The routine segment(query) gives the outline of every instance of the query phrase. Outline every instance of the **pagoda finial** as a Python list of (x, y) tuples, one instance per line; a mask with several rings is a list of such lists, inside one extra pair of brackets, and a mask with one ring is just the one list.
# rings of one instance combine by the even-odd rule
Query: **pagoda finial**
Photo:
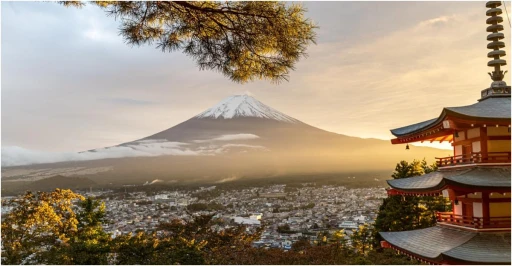
[(491, 58), (487, 65), (494, 68), (494, 71), (488, 73), (493, 81), (490, 88), (482, 91), (482, 98), (481, 100), (490, 96), (501, 96), (506, 95), (510, 96), (510, 88), (503, 79), (507, 71), (501, 70), (501, 66), (506, 66), (506, 60), (500, 58), (506, 56), (506, 52), (499, 49), (505, 47), (505, 42), (501, 41), (504, 37), (504, 34), (499, 32), (504, 30), (504, 26), (499, 23), (503, 22), (503, 18), (499, 15), (503, 13), (500, 7), (502, 5), (501, 1), (488, 1), (486, 4), (487, 9), (486, 14), (489, 18), (485, 21), (488, 25), (487, 32), (491, 33), (487, 36), (487, 40), (490, 41), (486, 47), (493, 50), (488, 53), (488, 58)]
[(493, 81), (502, 81), (506, 72), (502, 71), (500, 68), (501, 66), (506, 65), (506, 60), (499, 58), (506, 55), (505, 51), (499, 49), (505, 47), (505, 43), (499, 40), (504, 39), (504, 34), (499, 32), (504, 30), (503, 26), (499, 23), (503, 22), (503, 18), (499, 16), (502, 12), (501, 8), (497, 8), (501, 5), (501, 1), (490, 1), (486, 3), (486, 7), (489, 8), (485, 14), (490, 17), (485, 22), (491, 25), (487, 27), (487, 32), (491, 33), (487, 36), (487, 40), (491, 42), (487, 46), (488, 49), (492, 49), (494, 51), (489, 52), (487, 56), (493, 59), (488, 62), (488, 66), (494, 67), (494, 71), (491, 73), (489, 73)]

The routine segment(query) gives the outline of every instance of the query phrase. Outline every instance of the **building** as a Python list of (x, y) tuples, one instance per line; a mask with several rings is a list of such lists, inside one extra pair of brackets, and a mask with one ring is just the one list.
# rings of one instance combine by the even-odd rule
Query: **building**
[(261, 225), (261, 221), (253, 219), (250, 219), (242, 217), (234, 217), (234, 222), (238, 224), (247, 225)]
[(166, 194), (158, 194), (154, 196), (154, 200), (166, 200), (168, 199), (168, 195)]
[(357, 230), (359, 227), (358, 223), (353, 221), (344, 221), (337, 227), (344, 229), (352, 229)]
[(437, 158), (438, 171), (421, 176), (387, 181), (390, 187), (387, 195), (441, 195), (449, 199), (452, 205), (452, 212), (437, 213), (437, 226), (419, 230), (396, 232), (379, 232), (383, 239), (382, 246), (394, 249), (428, 263), (439, 264), (511, 264), (510, 208), (511, 158), (511, 121), (510, 88), (503, 80), (505, 73), (500, 67), (506, 65), (506, 61), (500, 58), (505, 55), (503, 37), (503, 26), (499, 23), (503, 21), (500, 1), (491, 1), (486, 3), (487, 13), (488, 48), (492, 50), (487, 55), (491, 59), (487, 64), (495, 70), (490, 75), (493, 81), (490, 87), (481, 91), (481, 97), (476, 104), (458, 107), (445, 107), (437, 118), (400, 128), (391, 131), (396, 138), (392, 140), (392, 144), (406, 144), (421, 141), (450, 141), (453, 147), (453, 156)]
[(254, 220), (261, 220), (263, 215), (262, 213), (256, 213), (252, 214), (249, 218), (249, 219)]

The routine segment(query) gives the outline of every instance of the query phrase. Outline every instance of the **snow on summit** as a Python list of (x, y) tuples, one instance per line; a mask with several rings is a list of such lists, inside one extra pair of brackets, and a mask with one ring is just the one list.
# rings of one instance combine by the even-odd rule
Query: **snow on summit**
[(248, 95), (235, 95), (226, 98), (214, 106), (199, 114), (195, 118), (216, 118), (230, 119), (238, 117), (254, 117), (270, 119), (291, 123), (297, 123), (299, 121), (266, 105)]

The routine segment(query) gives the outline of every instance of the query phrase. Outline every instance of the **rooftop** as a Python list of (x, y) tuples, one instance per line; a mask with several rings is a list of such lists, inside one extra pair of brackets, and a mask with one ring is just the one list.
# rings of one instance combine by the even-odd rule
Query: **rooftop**
[(397, 248), (424, 259), (435, 262), (456, 261), (464, 263), (501, 264), (510, 264), (511, 260), (511, 236), (510, 232), (490, 233), (491, 232), (482, 233), (467, 231), (441, 226), (436, 226), (428, 228), (410, 231), (394, 232), (379, 232), (385, 241)]
[(507, 97), (490, 97), (471, 105), (458, 107), (448, 107), (444, 108), (439, 117), (418, 123), (403, 127), (392, 129), (391, 132), (394, 136), (399, 137), (416, 133), (433, 128), (442, 123), (448, 115), (449, 116), (464, 118), (470, 120), (481, 120), (499, 122), (505, 122), (507, 125), (510, 124), (511, 114), (511, 100), (510, 95)]

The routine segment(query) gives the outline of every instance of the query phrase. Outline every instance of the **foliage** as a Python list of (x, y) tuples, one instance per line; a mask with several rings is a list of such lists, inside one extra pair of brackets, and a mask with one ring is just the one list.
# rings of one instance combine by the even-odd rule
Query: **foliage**
[(359, 253), (363, 255), (367, 255), (370, 250), (372, 249), (373, 237), (373, 229), (370, 225), (366, 224), (362, 225), (360, 225), (358, 230), (353, 230), (353, 234), (350, 237), (352, 244), (353, 248)]
[(185, 240), (191, 245), (196, 245), (201, 252), (204, 260), (204, 263), (193, 263), (198, 264), (210, 263), (216, 260), (219, 250), (226, 250), (222, 248), (229, 248), (233, 247), (242, 248), (250, 247), (251, 243), (258, 240), (264, 227), (261, 227), (252, 233), (247, 231), (245, 226), (238, 226), (220, 230), (218, 230), (212, 215), (196, 216), (193, 221), (185, 223), (176, 219), (170, 223), (162, 223), (158, 229), (163, 232), (164, 237), (167, 238), (175, 239), (175, 241), (181, 240)]
[(1, 225), (2, 232), (1, 236), (3, 248), (2, 259), (2, 264), (25, 264), (43, 260), (44, 261), (49, 252), (47, 247), (67, 245), (71, 238), (77, 234), (79, 222), (77, 216), (73, 210), (73, 200), (84, 200), (83, 196), (74, 193), (70, 190), (63, 190), (57, 189), (53, 192), (39, 192), (35, 195), (29, 191), (20, 197), (1, 204), (14, 207), (6, 216)]
[(399, 254), (392, 250), (372, 250), (368, 252), (366, 256), (359, 253), (347, 246), (342, 246), (338, 244), (330, 244), (319, 246), (310, 246), (303, 248), (290, 250), (286, 252), (281, 249), (266, 249), (249, 247), (243, 249), (235, 247), (229, 248), (228, 247), (222, 248), (213, 264), (245, 265), (249, 264), (270, 265), (336, 265), (367, 264), (379, 265), (386, 264), (396, 265), (409, 264), (418, 264), (418, 262), (407, 257)]
[(413, 162), (409, 163), (403, 160), (398, 163), (395, 168), (395, 172), (392, 175), (393, 179), (397, 179), (410, 177), (423, 175), (437, 170), (437, 166), (435, 163), (429, 166), (424, 158), (422, 161), (417, 160), (413, 160)]
[(198, 200), (207, 200), (218, 197), (224, 192), (218, 189), (214, 189), (212, 190), (207, 190), (195, 193), (194, 192), (194, 196), (198, 198)]
[(89, 198), (88, 198), (78, 203), (78, 209), (77, 213), (78, 227), (77, 233), (70, 239), (66, 245), (55, 246), (51, 248), (47, 256), (46, 264), (71, 264), (86, 265), (107, 264), (110, 251), (110, 246), (111, 236), (103, 230), (102, 225), (106, 223), (105, 214), (105, 203)]
[[(264, 78), (276, 82), (287, 79), (289, 70), (293, 70), (297, 61), (306, 55), (306, 47), (315, 41), (314, 24), (304, 17), (305, 9), (300, 5), (292, 3), (263, 1), (200, 1), (196, 2), (178, 1), (151, 1), (147, 2), (129, 1), (94, 1), (93, 3), (121, 21), (120, 33), (128, 44), (135, 45), (154, 44), (163, 51), (181, 51), (194, 59), (201, 70), (208, 69), (218, 71), (236, 82), (245, 82)], [(67, 6), (83, 6), (83, 2), (60, 2)]]
[(310, 209), (311, 209), (315, 207), (315, 203), (311, 203), (313, 202), (309, 203), (310, 204), (300, 206), (300, 209), (305, 209), (303, 210)]
[(297, 241), (292, 244), (291, 249), (293, 251), (303, 251), (312, 247), (310, 240), (306, 237), (302, 237)]
[(187, 210), (192, 211), (190, 212), (207, 211), (212, 211), (223, 210), (224, 208), (224, 206), (218, 203), (213, 202), (211, 203), (206, 204), (204, 203), (194, 203), (187, 206)]
[(193, 240), (188, 240), (184, 238), (170, 237), (168, 236), (160, 237), (155, 233), (139, 232), (133, 236), (131, 233), (127, 235), (122, 235), (114, 239), (115, 246), (113, 250), (115, 255), (113, 260), (115, 264), (129, 265), (138, 264), (146, 265), (179, 264), (204, 264), (204, 260), (201, 254), (201, 250), (204, 244)]
[[(441, 196), (413, 196), (391, 195), (385, 199), (379, 209), (378, 215), (375, 224), (375, 238), (377, 242), (381, 239), (377, 232), (402, 231), (420, 229), (430, 227), (436, 224), (435, 212), (440, 211), (448, 211), (450, 207), (447, 200)], [(428, 165), (425, 159), (421, 161), (415, 159), (411, 164), (404, 160), (396, 164), (395, 172), (391, 175), (395, 179), (406, 178), (430, 173), (437, 170), (437, 164)]]
[(291, 229), (289, 225), (287, 224), (283, 224), (285, 225), (278, 226), (277, 231), (279, 233), (287, 233), (291, 232)]

